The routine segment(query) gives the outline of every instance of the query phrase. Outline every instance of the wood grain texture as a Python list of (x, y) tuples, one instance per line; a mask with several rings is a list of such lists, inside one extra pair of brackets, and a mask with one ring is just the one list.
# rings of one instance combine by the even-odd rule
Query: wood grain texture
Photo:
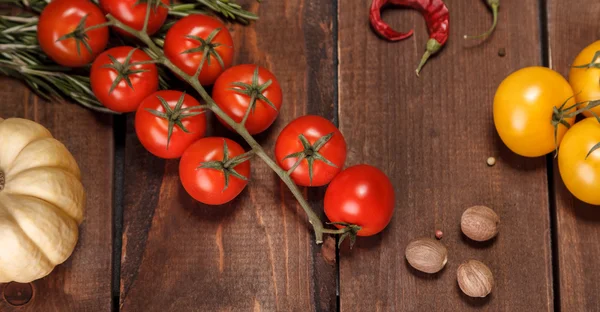
[[(349, 164), (370, 163), (388, 173), (396, 188), (397, 201), (394, 218), (386, 230), (377, 236), (359, 239), (353, 251), (342, 249), (340, 257), (341, 311), (552, 311), (553, 305), (550, 232), (546, 164), (544, 158), (529, 159), (516, 156), (503, 145), (496, 133), (492, 119), (493, 95), (500, 81), (512, 71), (525, 66), (541, 64), (537, 1), (503, 0), (498, 29), (493, 36), (483, 43), (463, 41), (462, 35), (483, 32), (491, 24), (491, 17), (483, 1), (467, 1), (449, 0), (451, 36), (446, 47), (424, 67), (420, 78), (415, 77), (414, 70), (423, 52), (428, 37), (422, 17), (416, 12), (404, 10), (387, 10), (383, 18), (399, 30), (416, 29), (413, 37), (398, 43), (388, 43), (377, 37), (368, 26), (369, 0), (345, 1), (339, 0), (339, 114), (340, 126), (349, 144)], [(449, 259), (445, 269), (434, 275), (421, 274), (410, 268), (404, 257), (404, 250), (410, 239), (433, 236), (437, 228), (444, 232), (442, 243), (448, 247)], [(472, 205), (486, 205), (494, 209), (502, 219), (499, 237), (487, 243), (473, 243), (460, 233), (460, 218), (463, 211)], [(456, 271), (460, 263), (470, 259), (480, 260), (489, 266), (497, 283), (491, 295), (483, 299), (471, 299), (461, 293), (456, 280)], [(485, 160), (490, 156), (496, 157), (497, 165), (488, 168)], [(498, 57), (499, 48), (506, 48), (506, 57)]]
[[(252, 161), (252, 181), (239, 198), (224, 206), (206, 206), (196, 202), (186, 194), (178, 179), (178, 161), (162, 161), (148, 154), (138, 142), (130, 118), (126, 142), (124, 224), (121, 276), (121, 311), (306, 311), (309, 307), (315, 310), (332, 311), (336, 309), (335, 277), (336, 272), (334, 244), (329, 241), (326, 248), (316, 247), (306, 217), (287, 189), (267, 166), (257, 159)], [(283, 126), (296, 117), (309, 113), (318, 114), (333, 119), (335, 115), (333, 100), (335, 83), (334, 77), (332, 22), (335, 15), (333, 1), (266, 1), (259, 5), (252, 1), (242, 1), (251, 11), (258, 12), (261, 20), (248, 26), (231, 26), (236, 48), (236, 64), (254, 63), (267, 67), (278, 77), (284, 93), (284, 103), (278, 120), (272, 128), (257, 138), (270, 154), (276, 138)], [(239, 138), (225, 130), (216, 120), (211, 120), (212, 135), (226, 135), (241, 143)], [(312, 204), (319, 208), (323, 190), (306, 192)]]
[[(560, 299), (560, 306), (562, 311), (600, 311), (600, 301), (597, 293), (600, 288), (600, 272), (596, 269), (600, 253), (600, 211), (597, 207), (585, 204), (573, 197), (568, 191), (562, 181), (555, 161), (554, 167), (556, 202), (556, 218), (558, 257), (558, 271)], [(578, 53), (585, 47), (598, 39), (600, 35), (598, 20), (600, 13), (600, 3), (593, 1), (577, 1), (567, 2), (555, 0), (548, 0), (548, 14), (550, 59), (552, 68), (567, 77), (571, 65)]]
[(49, 129), (56, 138), (65, 144), (77, 161), (81, 169), (83, 182), (87, 193), (87, 203), (84, 223), (80, 227), (80, 239), (72, 256), (63, 264), (58, 266), (49, 276), (33, 283), (33, 298), (25, 305), (18, 307), (11, 306), (2, 295), (6, 285), (0, 285), (0, 312), (21, 311), (110, 311), (111, 307), (112, 214), (113, 145), (112, 116), (97, 114), (73, 104), (54, 102), (44, 102), (32, 94), (23, 84), (5, 77), (0, 77), (0, 116), (4, 118), (17, 117), (30, 119), (40, 123)]

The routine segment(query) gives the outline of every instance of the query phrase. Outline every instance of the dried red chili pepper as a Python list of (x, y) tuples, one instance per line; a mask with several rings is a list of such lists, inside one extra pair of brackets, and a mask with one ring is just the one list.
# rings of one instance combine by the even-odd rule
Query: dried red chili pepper
[(416, 71), (417, 76), (419, 76), (420, 71), (431, 55), (437, 53), (447, 41), (449, 34), (449, 15), (448, 8), (442, 0), (373, 0), (370, 11), (370, 21), (372, 26), (377, 33), (383, 37), (391, 41), (398, 41), (409, 37), (413, 34), (413, 30), (403, 33), (395, 31), (386, 23), (381, 19), (381, 9), (384, 5), (389, 4), (408, 7), (419, 11), (425, 19), (430, 36), (426, 46), (426, 50), (422, 58)]
[(497, 23), (500, 0), (486, 0), (487, 5), (489, 6), (492, 11), (493, 17), (493, 22), (491, 27), (484, 33), (479, 35), (473, 36), (464, 35), (464, 39), (471, 39), (486, 38), (493, 33), (496, 27)]

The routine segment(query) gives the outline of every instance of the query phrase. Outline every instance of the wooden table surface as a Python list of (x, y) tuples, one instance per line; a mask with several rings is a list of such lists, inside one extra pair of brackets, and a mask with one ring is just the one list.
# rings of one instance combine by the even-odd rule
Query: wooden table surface
[[(600, 37), (600, 2), (593, 0), (502, 0), (498, 28), (492, 37), (483, 42), (462, 40), (463, 34), (483, 32), (492, 21), (483, 0), (446, 0), (451, 13), (451, 36), (445, 49), (427, 64), (419, 79), (413, 74), (428, 37), (422, 17), (416, 11), (387, 10), (383, 18), (398, 30), (416, 29), (413, 37), (398, 43), (388, 43), (375, 36), (368, 24), (369, 0), (267, 0), (260, 4), (243, 0), (250, 10), (258, 13), (261, 20), (249, 26), (231, 25), (237, 51), (235, 63), (256, 63), (271, 69), (280, 80), (284, 93), (284, 105), (274, 127), (257, 138), (271, 152), (278, 133), (291, 120), (305, 114), (318, 114), (338, 124), (349, 145), (347, 165), (370, 163), (388, 173), (397, 193), (396, 210), (391, 224), (382, 234), (358, 240), (355, 248), (337, 250), (332, 237), (318, 247), (303, 212), (277, 176), (258, 160), (253, 160), (253, 181), (240, 197), (228, 205), (213, 207), (198, 204), (185, 193), (178, 179), (178, 161), (165, 161), (149, 155), (136, 139), (132, 115), (116, 117), (94, 113), (72, 104), (42, 102), (19, 82), (2, 77), (0, 113), (2, 117), (25, 117), (42, 123), (73, 152), (81, 167), (88, 196), (86, 219), (81, 228), (81, 239), (72, 257), (49, 276), (30, 285), (0, 284), (0, 311), (371, 311), (600, 311), (600, 269), (600, 208), (584, 205), (569, 194), (560, 179), (553, 156), (530, 159), (516, 156), (501, 143), (492, 123), (492, 102), (495, 89), (503, 78), (518, 68), (534, 65), (550, 66), (565, 76), (577, 52)], [(409, 267), (403, 253), (410, 239), (433, 235), (436, 229), (442, 229), (450, 260), (443, 271), (434, 275), (422, 275)], [(463, 238), (458, 227), (463, 210), (472, 205), (490, 205), (502, 218), (500, 235), (490, 243), (477, 244)], [(456, 270), (460, 262), (475, 258), (489, 264), (497, 284), (490, 297), (473, 300), (462, 294), (456, 283)], [(321, 213), (324, 188), (304, 190), (314, 209)], [(212, 133), (242, 141), (214, 121)], [(486, 158), (495, 156), (498, 164), (488, 168)], [(507, 56), (497, 55), (502, 47)]]

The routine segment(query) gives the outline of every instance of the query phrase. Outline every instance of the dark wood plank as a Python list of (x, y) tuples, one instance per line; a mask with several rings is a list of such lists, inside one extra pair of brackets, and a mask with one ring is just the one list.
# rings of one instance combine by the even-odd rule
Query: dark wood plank
[[(229, 204), (218, 207), (204, 206), (191, 199), (179, 184), (177, 161), (163, 161), (150, 156), (137, 141), (130, 118), (126, 143), (124, 222), (121, 288), (121, 306), (124, 311), (305, 311), (310, 308), (333, 312), (336, 308), (335, 280), (336, 273), (334, 244), (329, 241), (326, 248), (316, 247), (304, 214), (291, 195), (270, 169), (259, 160), (252, 162), (252, 182), (239, 198)], [(333, 2), (266, 1), (259, 5), (252, 1), (243, 1), (262, 18), (249, 26), (232, 26), (236, 49), (236, 64), (255, 63), (267, 67), (278, 77), (284, 92), (284, 102), (279, 119), (272, 129), (257, 137), (268, 152), (272, 151), (277, 134), (290, 120), (307, 113), (319, 114), (333, 119), (335, 115), (333, 101), (335, 82), (334, 73), (332, 25), (334, 15)], [(239, 138), (227, 132), (216, 120), (212, 120), (212, 134), (229, 136), (240, 142)], [(307, 194), (317, 208), (321, 202), (323, 190), (317, 190)]]
[[(570, 194), (561, 180), (556, 161), (554, 167), (556, 202), (556, 220), (558, 255), (560, 306), (562, 311), (597, 311), (600, 307), (600, 300), (596, 292), (600, 287), (600, 273), (596, 268), (600, 254), (600, 210), (596, 207), (582, 203)], [(598, 17), (600, 13), (600, 4), (595, 1), (581, 1), (568, 2), (553, 0), (548, 0), (549, 47), (552, 67), (568, 78), (569, 68), (577, 55), (583, 48), (597, 40), (600, 33), (598, 26)]]
[(12, 289), (6, 285), (0, 285), (0, 311), (6, 312), (15, 311), (110, 311), (111, 307), (112, 212), (113, 148), (112, 116), (97, 114), (73, 104), (53, 102), (49, 103), (38, 99), (24, 85), (3, 76), (0, 80), (0, 114), (3, 118), (18, 117), (30, 119), (40, 123), (49, 129), (55, 138), (63, 142), (74, 156), (81, 168), (83, 181), (87, 194), (87, 204), (84, 223), (80, 226), (80, 240), (71, 258), (57, 268), (47, 277), (32, 283), (33, 297), (26, 305), (19, 307), (12, 306), (5, 298)]
[[(512, 71), (525, 66), (540, 64), (538, 1), (503, 0), (499, 26), (492, 38), (481, 44), (463, 41), (463, 34), (481, 32), (488, 28), (492, 19), (483, 1), (447, 0), (451, 18), (451, 36), (448, 46), (425, 67), (420, 78), (415, 77), (414, 70), (422, 54), (428, 36), (422, 19), (416, 12), (401, 10), (386, 13), (383, 17), (399, 30), (415, 29), (414, 37), (399, 43), (388, 43), (375, 36), (368, 24), (368, 10), (371, 0), (339, 1), (339, 37), (340, 55), (339, 108), (341, 129), (350, 145), (349, 164), (370, 163), (388, 173), (396, 188), (397, 199), (395, 216), (386, 231), (372, 238), (359, 239), (353, 251), (342, 250), (340, 257), (341, 311), (462, 311), (479, 310), (502, 311), (551, 311), (553, 307), (550, 232), (546, 167), (544, 158), (529, 159), (516, 156), (503, 145), (496, 133), (492, 119), (493, 96), (500, 81)], [(427, 276), (410, 269), (404, 257), (404, 249), (411, 239), (433, 235), (437, 228), (444, 232), (443, 243), (448, 247), (449, 259), (445, 269), (436, 275)], [(498, 213), (502, 220), (499, 237), (487, 244), (474, 244), (461, 235), (459, 223), (462, 212), (472, 205), (488, 205)], [(491, 295), (479, 300), (467, 298), (457, 286), (456, 271), (460, 263), (469, 259), (476, 259), (488, 264), (494, 275), (496, 286)], [(491, 155), (499, 160), (495, 167), (487, 167), (486, 160)], [(506, 57), (498, 57), (498, 48), (506, 48)]]

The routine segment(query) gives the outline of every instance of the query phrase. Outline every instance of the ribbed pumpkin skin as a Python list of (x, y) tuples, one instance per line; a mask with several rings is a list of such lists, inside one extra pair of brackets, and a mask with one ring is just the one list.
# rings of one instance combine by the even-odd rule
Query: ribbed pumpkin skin
[(30, 120), (16, 118), (0, 119), (0, 175), (4, 174), (4, 186), (0, 185), (0, 283), (14, 282), (27, 283), (45, 277), (59, 264), (64, 262), (72, 253), (78, 240), (78, 226), (83, 219), (85, 200), (85, 193), (80, 177), (80, 170), (74, 158), (64, 145), (55, 139), (46, 128)]

